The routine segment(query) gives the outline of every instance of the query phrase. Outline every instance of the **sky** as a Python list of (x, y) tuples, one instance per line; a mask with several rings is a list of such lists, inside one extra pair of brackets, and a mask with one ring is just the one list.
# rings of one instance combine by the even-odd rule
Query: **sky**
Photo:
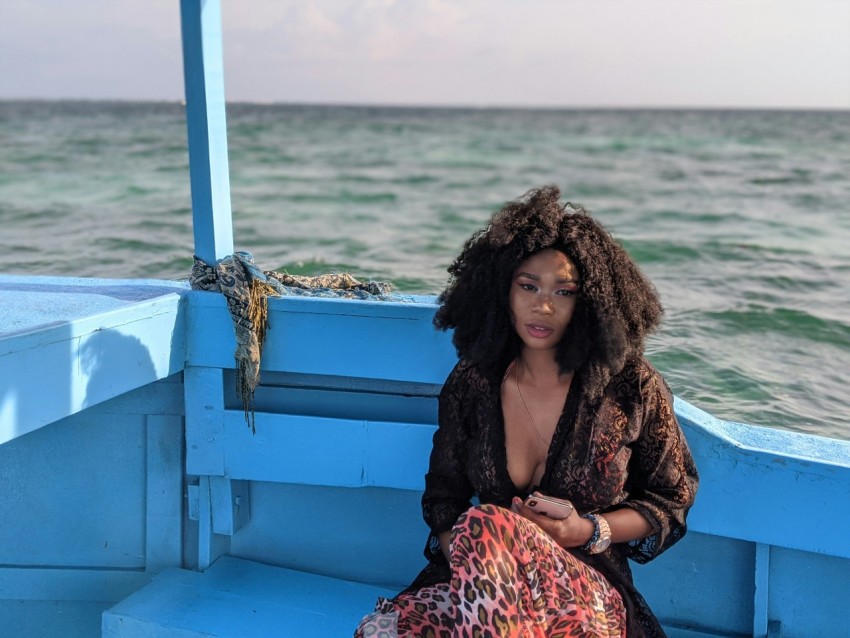
[[(653, 107), (850, 109), (850, 0), (222, 0), (226, 91), (229, 101), (349, 104), (542, 107)], [(178, 0), (0, 0), (0, 98), (160, 100), (180, 100), (183, 94)]]

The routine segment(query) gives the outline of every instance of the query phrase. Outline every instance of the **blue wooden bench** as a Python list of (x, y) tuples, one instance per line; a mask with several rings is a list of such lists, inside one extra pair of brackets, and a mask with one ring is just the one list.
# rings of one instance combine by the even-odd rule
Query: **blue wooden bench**
[(423, 564), (421, 550), (427, 534), (418, 505), (436, 418), (436, 396), (456, 357), (447, 336), (432, 330), (432, 304), (359, 302), (288, 298), (270, 301), (270, 328), (264, 352), (262, 383), (256, 394), (256, 434), (252, 434), (235, 391), (233, 329), (220, 294), (189, 294), (187, 356), (184, 378), (188, 504), (184, 561), (190, 569), (166, 569), (147, 586), (103, 614), (103, 636), (304, 636), (350, 636), (359, 619), (371, 610), (378, 595), (391, 595), (409, 582)]
[(391, 593), (384, 588), (272, 566), (223, 555), (204, 573), (175, 569), (168, 570), (157, 576), (149, 586), (123, 601), (104, 614), (103, 636), (173, 637), (209, 636), (350, 636), (359, 619), (371, 608), (377, 596)]

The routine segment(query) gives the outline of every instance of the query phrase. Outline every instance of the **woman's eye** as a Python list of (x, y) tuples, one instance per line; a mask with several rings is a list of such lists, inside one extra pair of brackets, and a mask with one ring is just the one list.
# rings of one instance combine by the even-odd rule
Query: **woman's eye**
[(536, 290), (536, 286), (532, 284), (528, 283), (520, 283), (519, 286), (524, 290), (528, 291), (532, 291)]
[(566, 296), (572, 296), (578, 293), (578, 289), (562, 289), (557, 291), (558, 296), (559, 295)]

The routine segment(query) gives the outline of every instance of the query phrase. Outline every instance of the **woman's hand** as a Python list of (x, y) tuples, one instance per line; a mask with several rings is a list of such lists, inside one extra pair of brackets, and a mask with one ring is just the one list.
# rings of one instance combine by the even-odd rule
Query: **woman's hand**
[(516, 497), (512, 500), (511, 510), (535, 523), (551, 536), (554, 541), (562, 547), (567, 548), (579, 547), (585, 545), (593, 535), (595, 528), (593, 522), (581, 517), (578, 513), (574, 512), (564, 519), (556, 519), (537, 513), (525, 505), (520, 498)]

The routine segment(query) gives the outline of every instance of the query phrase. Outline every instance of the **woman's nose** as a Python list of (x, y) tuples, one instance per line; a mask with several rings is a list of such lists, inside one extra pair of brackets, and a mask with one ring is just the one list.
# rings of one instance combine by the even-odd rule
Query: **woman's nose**
[(550, 314), (553, 309), (553, 301), (550, 295), (541, 295), (537, 300), (535, 309), (539, 312), (546, 314)]

